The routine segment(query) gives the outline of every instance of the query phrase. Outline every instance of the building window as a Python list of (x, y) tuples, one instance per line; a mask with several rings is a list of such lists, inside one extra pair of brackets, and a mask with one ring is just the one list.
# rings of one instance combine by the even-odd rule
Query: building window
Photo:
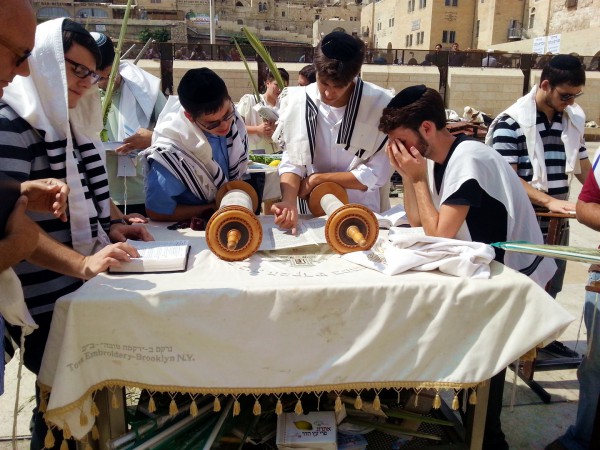
[(392, 18), (388, 20), (388, 26), (391, 27), (389, 28), (394, 27), (394, 18)]
[(415, 9), (415, 0), (408, 0), (408, 11), (409, 13), (414, 11)]
[(456, 42), (456, 32), (454, 31), (444, 30), (442, 34), (442, 42), (445, 43), (452, 43)]
[(534, 27), (535, 17), (535, 8), (532, 8), (530, 13), (529, 20), (529, 27), (530, 29)]
[(321, 15), (316, 14), (318, 15), (315, 15), (315, 20), (319, 20), (320, 16)]
[(419, 0), (419, 8), (422, 9), (426, 8), (427, 2), (426, 0)]
[(413, 43), (413, 36), (411, 33), (410, 35), (406, 35), (406, 47), (412, 47)]
[(154, 4), (159, 3), (161, 3), (162, 0), (151, 0), (150, 3)]
[(285, 17), (285, 11), (282, 11), (282, 17)]
[(480, 24), (480, 20), (477, 20), (476, 23), (475, 37), (479, 37)]
[(238, 25), (243, 25), (243, 21), (242, 19), (238, 19), (237, 22)]
[(458, 0), (445, 0), (445, 6), (454, 6), (454, 7), (458, 6)]
[(423, 31), (416, 33), (417, 39), (417, 45), (420, 45), (424, 43), (424, 31)]

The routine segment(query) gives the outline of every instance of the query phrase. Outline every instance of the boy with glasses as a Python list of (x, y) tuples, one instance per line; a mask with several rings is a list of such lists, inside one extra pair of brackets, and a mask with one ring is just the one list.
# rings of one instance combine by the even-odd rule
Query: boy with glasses
[[(490, 127), (486, 137), (486, 144), (493, 146), (517, 172), (533, 205), (547, 208), (550, 212), (563, 213), (575, 213), (575, 204), (568, 201), (570, 175), (575, 175), (582, 184), (591, 168), (584, 138), (585, 114), (581, 107), (575, 103), (575, 99), (583, 94), (585, 82), (585, 71), (579, 59), (570, 55), (557, 55), (552, 58), (542, 71), (539, 84), (497, 117)], [(557, 259), (558, 270), (546, 289), (553, 298), (561, 291), (567, 261)], [(558, 356), (577, 357), (577, 353), (556, 340), (545, 349)], [(548, 220), (539, 222), (545, 238), (548, 231)], [(562, 235), (562, 245), (568, 245), (568, 228)]]
[(154, 130), (152, 146), (141, 154), (146, 164), (146, 212), (151, 219), (162, 221), (183, 221), (207, 214), (216, 209), (215, 199), (218, 189), (228, 181), (240, 179), (245, 175), (248, 163), (248, 138), (243, 120), (235, 109), (223, 80), (214, 72), (206, 67), (188, 71), (181, 80), (178, 89), (178, 96), (170, 97), (158, 120)]

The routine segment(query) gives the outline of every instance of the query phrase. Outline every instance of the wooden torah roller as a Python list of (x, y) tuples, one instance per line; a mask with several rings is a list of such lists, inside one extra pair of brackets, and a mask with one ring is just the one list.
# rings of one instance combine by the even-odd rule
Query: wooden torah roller
[(253, 187), (244, 181), (238, 180), (226, 183), (217, 191), (216, 202), (218, 209), (212, 216), (207, 225), (205, 236), (208, 246), (215, 255), (226, 261), (240, 261), (249, 257), (257, 251), (262, 241), (262, 225), (254, 213), (258, 205), (258, 197)]
[(325, 226), (325, 235), (328, 243), (333, 250), (341, 254), (370, 249), (377, 240), (379, 229), (378, 221), (372, 211), (362, 205), (353, 203), (349, 205), (346, 189), (334, 182), (325, 182), (313, 189), (308, 200), (309, 209), (314, 216), (322, 216), (326, 214), (329, 216)]

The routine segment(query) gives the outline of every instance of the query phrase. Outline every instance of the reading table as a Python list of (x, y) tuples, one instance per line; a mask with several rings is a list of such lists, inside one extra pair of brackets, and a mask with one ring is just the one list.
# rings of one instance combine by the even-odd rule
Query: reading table
[[(187, 270), (179, 273), (101, 274), (57, 302), (51, 331), (38, 380), (50, 391), (45, 418), (80, 439), (94, 426), (92, 395), (102, 388), (140, 387), (150, 390), (228, 396), (269, 394), (327, 392), (348, 390), (358, 395), (363, 389), (404, 388), (457, 389), (479, 385), (541, 342), (555, 337), (572, 321), (572, 317), (529, 278), (493, 262), (491, 279), (465, 279), (434, 272), (408, 272), (392, 277), (347, 262), (324, 246), (309, 246), (283, 251), (259, 252), (243, 262), (223, 262), (209, 251), (201, 231), (173, 230), (150, 223), (149, 228), (157, 240), (189, 238), (192, 247)], [(485, 388), (479, 394), (477, 417), (469, 448), (481, 448), (486, 395)]]

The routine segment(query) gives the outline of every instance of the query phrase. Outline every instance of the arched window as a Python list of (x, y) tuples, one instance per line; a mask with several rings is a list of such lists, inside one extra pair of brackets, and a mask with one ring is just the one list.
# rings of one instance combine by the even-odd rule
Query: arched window
[(241, 1), (237, 1), (236, 3), (236, 7), (244, 7), (243, 3)]
[(52, 19), (62, 17), (69, 17), (70, 15), (66, 9), (58, 7), (41, 7), (37, 12), (37, 18), (42, 19)]
[(535, 8), (532, 8), (530, 13), (529, 20), (529, 27), (530, 29), (533, 28), (535, 20)]

